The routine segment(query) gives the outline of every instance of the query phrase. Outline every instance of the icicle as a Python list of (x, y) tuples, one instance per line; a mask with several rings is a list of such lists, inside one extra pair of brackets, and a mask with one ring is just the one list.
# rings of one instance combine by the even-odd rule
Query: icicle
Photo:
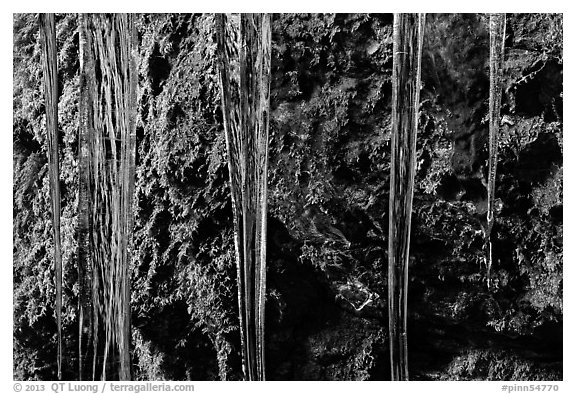
[(40, 31), (42, 39), (43, 55), (43, 66), (47, 133), (49, 170), (52, 212), (56, 295), (57, 337), (58, 346), (57, 355), (57, 367), (58, 379), (62, 380), (62, 268), (60, 230), (60, 218), (61, 214), (58, 145), (58, 83), (57, 60), (57, 50), (54, 14), (41, 14), (41, 26)]
[[(136, 33), (133, 20), (134, 16), (129, 14), (87, 14), (82, 16), (81, 31), (81, 105), (80, 160), (81, 168), (80, 196), (87, 195), (87, 202), (81, 202), (79, 257), (84, 253), (84, 260), (79, 263), (81, 286), (81, 325), (92, 323), (93, 360), (93, 377), (96, 378), (96, 361), (101, 360), (101, 379), (107, 379), (108, 364), (119, 367), (112, 370), (114, 379), (130, 380), (130, 266), (133, 219), (133, 207), (135, 152), (135, 127), (137, 78), (136, 69)], [(87, 280), (91, 280), (91, 303), (86, 295), (88, 291)], [(99, 346), (100, 334), (104, 340), (104, 346)], [(81, 332), (80, 357), (82, 363), (82, 336)], [(92, 310), (91, 321), (88, 309), (91, 305)], [(85, 211), (89, 211), (89, 218), (84, 217)]]
[(391, 380), (408, 380), (407, 333), (407, 306), (408, 270), (411, 217), (415, 170), (416, 144), (420, 90), (421, 84), (420, 77), (421, 55), (425, 17), (425, 14), (394, 14), (392, 97), (392, 140), (389, 215), (389, 237), (388, 252), (389, 256), (388, 277), (388, 299), (391, 375)]
[(265, 380), (264, 345), (264, 313), (266, 282), (266, 237), (268, 140), (271, 46), (271, 16), (264, 14), (242, 14), (240, 18), (239, 42), (234, 38), (236, 34), (224, 15), (217, 14), (216, 23), (222, 105), (227, 146), (234, 220), (241, 335), (244, 373), (247, 380)]
[(489, 114), (489, 157), (488, 180), (487, 184), (488, 194), (487, 224), (486, 231), (486, 253), (487, 285), (490, 289), (490, 281), (492, 262), (492, 250), (491, 233), (494, 222), (494, 213), (495, 191), (496, 173), (498, 154), (498, 138), (500, 123), (500, 112), (502, 92), (502, 83), (506, 18), (504, 14), (490, 14), (489, 31), (490, 29), (490, 81)]

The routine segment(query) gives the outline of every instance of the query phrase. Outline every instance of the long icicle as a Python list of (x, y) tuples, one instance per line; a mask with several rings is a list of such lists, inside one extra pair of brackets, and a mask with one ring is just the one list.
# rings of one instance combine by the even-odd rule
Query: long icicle
[[(136, 33), (132, 14), (86, 14), (82, 16), (81, 33), (82, 58), (81, 68), (81, 158), (87, 157), (89, 179), (80, 185), (87, 187), (90, 213), (89, 225), (89, 259), (92, 263), (91, 289), (93, 358), (93, 378), (96, 378), (96, 370), (101, 369), (101, 379), (107, 379), (109, 369), (114, 379), (130, 380), (130, 266), (132, 240), (135, 148), (136, 91), (137, 85), (136, 62)], [(104, 346), (99, 346), (99, 336), (104, 338)], [(88, 146), (86, 150), (82, 150), (84, 139)]]
[[(266, 260), (267, 169), (268, 155), (268, 131), (271, 59), (271, 16), (267, 14), (242, 14), (240, 28), (240, 82), (241, 128), (244, 143), (245, 179), (245, 196), (244, 205), (251, 215), (244, 215), (245, 225), (245, 250), (252, 260), (246, 259), (245, 265), (251, 266), (245, 279), (252, 293), (247, 295), (252, 302), (252, 308), (246, 312), (254, 321), (254, 348), (253, 355), (256, 362), (254, 380), (265, 380), (264, 349), (264, 319)], [(250, 216), (252, 221), (245, 220)]]
[(259, 254), (256, 261), (256, 272), (259, 277), (256, 283), (256, 294), (257, 308), (256, 318), (257, 336), (256, 340), (257, 346), (257, 375), (259, 380), (265, 381), (265, 309), (266, 287), (266, 260), (267, 238), (267, 200), (268, 190), (267, 186), (268, 172), (269, 117), (271, 70), (271, 32), (272, 14), (261, 14), (261, 42), (258, 53), (259, 73), (259, 89), (260, 99), (255, 126), (257, 133), (256, 145), (257, 155), (256, 168), (258, 176), (257, 205), (256, 249)]
[(268, 136), (271, 50), (271, 16), (266, 14), (241, 14), (240, 19), (239, 44), (236, 38), (234, 30), (225, 15), (217, 14), (216, 25), (222, 106), (227, 145), (233, 210), (238, 281), (238, 293), (244, 376), (248, 380), (265, 380), (264, 335), (264, 317), (266, 282), (266, 237)]
[(62, 380), (62, 269), (60, 223), (61, 208), (60, 201), (58, 138), (58, 84), (56, 35), (54, 14), (41, 14), (41, 38), (43, 50), (43, 63), (44, 85), (46, 105), (46, 116), (49, 171), (51, 196), (54, 250), (56, 296), (57, 336), (58, 347), (57, 354), (57, 367), (58, 379)]
[(237, 55), (238, 49), (236, 40), (230, 37), (234, 31), (230, 32), (226, 29), (229, 25), (226, 14), (215, 14), (215, 26), (217, 46), (219, 80), (221, 99), (222, 112), (226, 141), (232, 205), (234, 229), (235, 255), (237, 273), (238, 297), (242, 362), (244, 375), (248, 378), (246, 343), (245, 338), (246, 334), (244, 313), (245, 307), (244, 284), (242, 280), (242, 264), (244, 260), (243, 249), (243, 233), (241, 228), (242, 218), (242, 202), (241, 191), (242, 185), (239, 154), (240, 149), (238, 104), (238, 81), (232, 70), (231, 63)]
[(123, 48), (125, 52), (121, 55), (124, 59), (122, 74), (126, 81), (125, 90), (129, 93), (123, 98), (127, 101), (124, 105), (126, 109), (123, 118), (122, 132), (123, 150), (122, 162), (124, 167), (122, 171), (122, 213), (121, 222), (124, 226), (122, 239), (122, 260), (124, 264), (122, 270), (122, 276), (121, 293), (123, 309), (121, 313), (121, 324), (119, 328), (122, 332), (120, 368), (120, 380), (130, 380), (131, 376), (130, 357), (129, 345), (131, 336), (131, 325), (130, 302), (131, 298), (130, 277), (131, 272), (129, 269), (131, 257), (134, 216), (135, 163), (136, 147), (136, 116), (137, 84), (138, 78), (136, 65), (137, 37), (133, 14), (125, 14), (125, 18), (121, 19), (125, 31)]
[(494, 222), (494, 207), (496, 174), (498, 155), (498, 137), (500, 125), (500, 112), (502, 93), (503, 65), (506, 21), (505, 14), (490, 14), (489, 26), (490, 36), (490, 82), (489, 105), (489, 157), (487, 190), (488, 200), (486, 236), (486, 253), (487, 285), (490, 289), (490, 279), (492, 263), (492, 250), (491, 233)]
[[(90, 55), (87, 26), (87, 18), (85, 14), (79, 14), (79, 21), (80, 83), (80, 98), (79, 109), (80, 117), (78, 158), (79, 164), (78, 177), (79, 181), (78, 202), (78, 223), (77, 227), (78, 239), (78, 275), (79, 293), (78, 302), (79, 318), (78, 369), (78, 380), (85, 380), (85, 371), (90, 365), (88, 361), (94, 332), (92, 292), (93, 276), (93, 269), (90, 248), (90, 237), (92, 230), (90, 216), (91, 209), (89, 184), (90, 180), (89, 170), (90, 166), (90, 137), (93, 131), (90, 127), (90, 120), (93, 116), (90, 105), (90, 90), (93, 83), (90, 79), (93, 75), (93, 71), (85, 69), (93, 64)], [(94, 378), (94, 372), (90, 375)]]
[(393, 44), (392, 109), (392, 140), (389, 213), (388, 274), (388, 300), (391, 380), (408, 380), (407, 325), (407, 307), (408, 273), (411, 215), (414, 185), (416, 150), (416, 143), (420, 90), (420, 76), (421, 54), (425, 18), (425, 14), (394, 14)]

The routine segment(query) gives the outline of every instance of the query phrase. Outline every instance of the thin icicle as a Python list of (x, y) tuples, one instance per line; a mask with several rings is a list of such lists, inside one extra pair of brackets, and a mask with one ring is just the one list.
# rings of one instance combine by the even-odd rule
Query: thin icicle
[(93, 273), (90, 246), (91, 223), (90, 216), (91, 207), (89, 195), (89, 168), (90, 164), (89, 145), (90, 132), (88, 123), (91, 116), (89, 110), (88, 89), (93, 84), (89, 80), (93, 74), (91, 70), (86, 70), (86, 66), (93, 64), (92, 59), (84, 59), (92, 52), (86, 49), (87, 43), (86, 15), (82, 13), (79, 17), (80, 85), (80, 99), (79, 108), (80, 118), (78, 158), (79, 164), (78, 175), (79, 181), (78, 204), (78, 256), (79, 312), (78, 377), (79, 381), (86, 379), (85, 370), (89, 370), (90, 351), (92, 343), (94, 326), (93, 315), (92, 291)]
[(271, 47), (271, 16), (264, 14), (241, 14), (238, 34), (225, 15), (217, 14), (216, 25), (222, 105), (227, 146), (233, 209), (238, 282), (238, 294), (244, 375), (247, 380), (265, 380), (264, 351), (264, 319), (266, 259), (266, 238), (268, 135)]
[(52, 212), (56, 295), (57, 337), (58, 346), (57, 355), (57, 367), (58, 379), (62, 380), (62, 268), (60, 226), (61, 207), (60, 202), (59, 160), (58, 151), (58, 86), (57, 53), (55, 22), (54, 14), (40, 14), (42, 44), (43, 50), (43, 66), (47, 133), (49, 170)]
[(490, 80), (489, 113), (489, 157), (487, 190), (488, 198), (486, 237), (486, 251), (487, 286), (490, 287), (490, 281), (492, 262), (492, 250), (491, 233), (494, 222), (494, 213), (495, 191), (496, 174), (498, 155), (498, 137), (500, 125), (500, 112), (502, 92), (503, 66), (506, 20), (505, 14), (490, 14), (489, 28), (490, 34)]
[(392, 97), (392, 144), (390, 178), (388, 266), (388, 297), (391, 380), (408, 380), (407, 329), (407, 306), (408, 272), (411, 217), (414, 184), (419, 101), (421, 84), (420, 79), (421, 53), (425, 18), (424, 14), (394, 14)]

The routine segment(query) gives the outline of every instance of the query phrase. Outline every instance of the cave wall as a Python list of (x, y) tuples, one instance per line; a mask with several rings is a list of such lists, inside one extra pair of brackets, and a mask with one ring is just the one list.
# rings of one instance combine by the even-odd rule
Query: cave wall
[[(411, 248), (409, 295), (409, 363), (411, 379), (553, 380), (562, 378), (562, 171), (563, 167), (562, 110), (562, 16), (554, 14), (508, 14), (502, 111), (505, 121), (501, 131), (496, 193), (498, 210), (493, 236), (495, 258), (488, 289), (482, 251), (486, 205), (486, 186), (488, 75), (488, 37), (485, 14), (428, 15), (423, 52), (421, 106)], [(274, 14), (273, 35), (269, 171), (268, 286), (266, 314), (267, 378), (273, 380), (388, 380), (386, 287), (392, 46), (392, 16), (388, 14)], [(141, 14), (136, 22), (140, 44), (135, 227), (132, 284), (133, 357), (135, 378), (182, 380), (241, 379), (240, 355), (230, 193), (216, 67), (212, 14)], [(14, 379), (54, 379), (56, 369), (49, 201), (40, 51), (36, 16), (29, 14), (14, 14), (13, 228), (14, 232)], [(64, 378), (73, 379), (77, 344), (76, 248), (78, 93), (78, 37), (76, 15), (58, 14), (57, 35), (59, 50), (61, 158), (65, 365)]]

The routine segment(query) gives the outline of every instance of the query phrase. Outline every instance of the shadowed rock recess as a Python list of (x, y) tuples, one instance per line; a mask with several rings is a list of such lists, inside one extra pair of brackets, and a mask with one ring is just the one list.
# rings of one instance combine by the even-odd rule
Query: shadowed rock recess
[[(563, 138), (563, 16), (555, 14), (507, 14), (502, 112), (496, 185), (495, 222), (492, 231), (493, 259), (488, 288), (483, 250), (487, 203), (489, 60), (488, 15), (451, 14), (427, 16), (422, 57), (422, 84), (409, 268), (408, 343), (411, 380), (562, 380)], [(266, 322), (266, 376), (268, 380), (389, 380), (387, 262), (392, 60), (392, 15), (383, 14), (274, 14), (272, 29), (272, 69), (270, 126)], [(132, 374), (136, 380), (242, 380), (231, 199), (220, 101), (212, 14), (142, 14), (137, 17), (139, 64), (134, 246), (131, 268)], [(57, 337), (50, 197), (40, 39), (37, 14), (14, 14), (13, 133), (13, 171), (14, 379), (56, 380)], [(63, 379), (76, 379), (78, 341), (77, 214), (78, 210), (79, 42), (77, 14), (57, 14), (61, 220), (63, 275)]]

